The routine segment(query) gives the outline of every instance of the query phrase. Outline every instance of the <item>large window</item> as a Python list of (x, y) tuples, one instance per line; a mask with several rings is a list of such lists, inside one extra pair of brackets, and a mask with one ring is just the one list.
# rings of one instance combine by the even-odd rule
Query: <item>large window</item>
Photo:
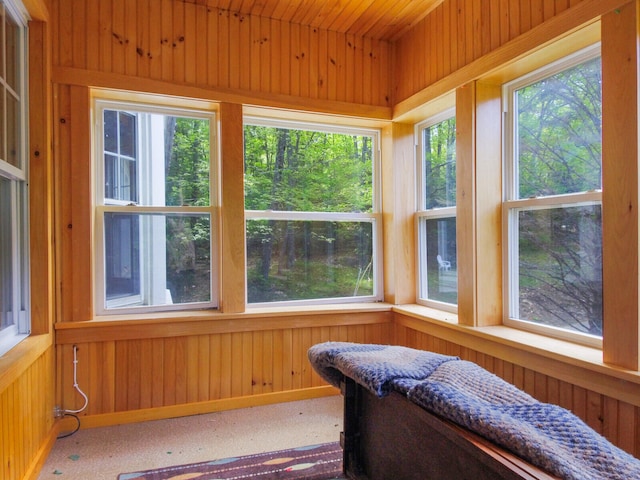
[(376, 176), (379, 156), (378, 135), (376, 131), (348, 129), (262, 120), (252, 118), (247, 120), (244, 131), (247, 271), (247, 295), (249, 304), (271, 304), (278, 302), (372, 301), (382, 299), (380, 275), (380, 222)]
[(30, 328), (29, 305), (29, 260), (27, 174), (27, 140), (26, 55), (26, 19), (15, 1), (0, 1), (0, 356), (28, 335)]
[(107, 313), (213, 307), (217, 305), (215, 248), (214, 187), (212, 176), (215, 171), (213, 149), (214, 118), (212, 112), (154, 107), (97, 99), (95, 103), (96, 189), (96, 258), (97, 288), (96, 309), (98, 313)]
[(452, 311), (457, 303), (456, 216), (456, 136), (454, 111), (447, 112), (417, 126), (418, 158), (416, 175), (418, 196), (417, 214), (418, 278), (418, 302)]
[(505, 104), (507, 108), (506, 190), (504, 210), (506, 229), (507, 272), (506, 323), (589, 343), (597, 344), (602, 335), (602, 312), (601, 131), (602, 106), (601, 85), (601, 65), (598, 48), (593, 47), (505, 86)]

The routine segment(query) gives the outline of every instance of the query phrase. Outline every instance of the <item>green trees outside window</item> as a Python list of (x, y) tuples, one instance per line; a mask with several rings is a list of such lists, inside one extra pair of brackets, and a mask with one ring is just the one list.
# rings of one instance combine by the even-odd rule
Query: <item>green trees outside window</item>
[(97, 157), (103, 159), (97, 170), (101, 179), (97, 186), (97, 271), (100, 296), (96, 308), (104, 313), (129, 311), (133, 309), (156, 310), (215, 306), (216, 298), (213, 286), (215, 274), (212, 252), (213, 207), (211, 203), (212, 141), (211, 127), (213, 116), (205, 112), (178, 111), (140, 105), (112, 103), (98, 100), (96, 104), (101, 120), (101, 131), (96, 135)]
[(586, 53), (564, 66), (556, 66), (550, 72), (513, 86), (508, 101), (512, 101), (513, 137), (510, 160), (506, 165), (510, 173), (506, 205), (509, 217), (509, 282), (510, 293), (509, 314), (512, 319), (598, 337), (602, 336), (602, 309), (601, 154), (602, 82), (600, 57)]
[(456, 208), (456, 120), (452, 112), (446, 112), (418, 126), (418, 143), (419, 147), (417, 185), (419, 196), (417, 218), (418, 216), (418, 302), (429, 304), (438, 301), (438, 307), (450, 308), (457, 304), (457, 275)]
[(287, 301), (370, 298), (376, 294), (375, 280), (376, 204), (374, 181), (375, 160), (377, 156), (377, 138), (374, 133), (300, 128), (296, 125), (253, 122), (245, 125), (244, 137), (247, 270), (247, 295), (249, 304)]

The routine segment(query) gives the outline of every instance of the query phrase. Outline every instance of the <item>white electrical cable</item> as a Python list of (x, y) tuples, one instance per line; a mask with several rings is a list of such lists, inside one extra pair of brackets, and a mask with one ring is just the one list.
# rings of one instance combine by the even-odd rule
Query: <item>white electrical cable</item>
[(80, 409), (76, 410), (64, 410), (65, 413), (72, 414), (79, 413), (83, 411), (87, 407), (88, 403), (88, 398), (86, 394), (80, 389), (77, 380), (77, 366), (78, 362), (77, 357), (77, 346), (75, 345), (73, 347), (74, 357), (73, 364), (74, 362), (73, 375), (74, 384), (73, 385), (77, 392), (83, 397), (85, 401), (84, 405)]

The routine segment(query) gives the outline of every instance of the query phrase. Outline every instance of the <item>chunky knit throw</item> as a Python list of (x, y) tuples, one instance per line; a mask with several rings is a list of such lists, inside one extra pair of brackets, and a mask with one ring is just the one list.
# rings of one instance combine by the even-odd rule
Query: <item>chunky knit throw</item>
[(457, 358), (403, 347), (332, 342), (314, 345), (309, 351), (309, 359), (318, 373), (331, 384), (338, 386), (343, 375), (351, 378), (380, 398), (393, 390), (405, 394), (409, 400), (486, 438), (533, 464), (560, 478), (579, 480), (603, 479), (620, 480), (640, 480), (640, 461), (612, 444), (569, 411), (556, 405), (540, 402), (526, 393), (477, 365)]

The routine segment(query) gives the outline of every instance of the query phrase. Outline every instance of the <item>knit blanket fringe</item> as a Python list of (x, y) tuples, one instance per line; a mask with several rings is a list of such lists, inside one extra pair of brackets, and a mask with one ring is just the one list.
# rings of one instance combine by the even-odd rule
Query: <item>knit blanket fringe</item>
[(526, 393), (474, 363), (451, 356), (397, 346), (335, 342), (327, 342), (312, 346), (308, 352), (311, 364), (321, 377), (338, 388), (344, 376), (351, 378), (375, 395), (382, 397), (394, 390), (406, 396), (409, 400), (430, 411), (486, 438), (532, 464), (560, 478), (579, 480), (640, 480), (640, 461), (614, 445), (571, 412), (559, 406), (538, 401)]

